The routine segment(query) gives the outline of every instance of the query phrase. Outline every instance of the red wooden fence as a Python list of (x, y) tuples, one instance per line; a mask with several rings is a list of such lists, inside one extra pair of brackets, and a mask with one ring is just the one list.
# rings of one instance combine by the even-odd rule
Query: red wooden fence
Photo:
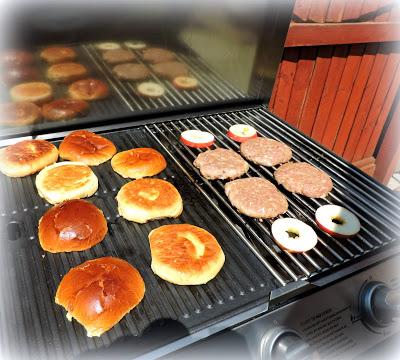
[(357, 164), (372, 173), (374, 169), (374, 153), (400, 84), (400, 4), (393, 0), (354, 0), (350, 1), (338, 0), (296, 0), (293, 19), (287, 38), (283, 57), (278, 72), (269, 106), (272, 111), (344, 158)]

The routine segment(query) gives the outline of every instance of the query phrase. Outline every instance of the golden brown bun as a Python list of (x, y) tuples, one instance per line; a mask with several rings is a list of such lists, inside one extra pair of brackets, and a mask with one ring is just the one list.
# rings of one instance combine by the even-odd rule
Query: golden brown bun
[(10, 66), (18, 66), (30, 64), (34, 61), (34, 57), (32, 53), (26, 51), (20, 50), (8, 50), (0, 53), (0, 63), (1, 65)]
[(42, 50), (40, 54), (40, 57), (47, 62), (52, 64), (57, 63), (70, 61), (74, 60), (77, 56), (75, 50), (69, 47), (65, 47), (53, 46), (54, 47), (49, 47)]
[(0, 171), (6, 175), (12, 177), (21, 177), (36, 173), (37, 172), (47, 166), (56, 162), (58, 157), (58, 149), (52, 144), (44, 140), (24, 140), (0, 150)]
[(66, 200), (88, 197), (94, 194), (98, 187), (98, 179), (91, 169), (83, 163), (77, 162), (61, 162), (46, 167), (40, 171), (36, 178), (36, 185), (39, 195), (47, 200), (49, 203), (54, 204), (62, 202)]
[(49, 101), (53, 96), (53, 92), (52, 88), (49, 84), (42, 82), (26, 82), (28, 83), (23, 83), (15, 86), (10, 89), (10, 95), (13, 101), (18, 102), (30, 102), (38, 104), (42, 104)]
[(19, 126), (32, 124), (36, 122), (41, 116), (41, 109), (36, 105), (32, 103), (26, 102), (20, 102), (18, 103), (9, 103), (0, 105), (0, 124), (10, 126)]
[(224, 264), (225, 258), (223, 251), (214, 236), (202, 228), (187, 224), (175, 224), (162, 226), (151, 231), (149, 235), (149, 239), (152, 259), (151, 267), (154, 273), (166, 281), (179, 285), (196, 285), (205, 284), (216, 276)]
[(125, 178), (131, 178), (135, 179), (152, 176), (158, 174), (166, 168), (167, 164), (164, 157), (157, 150), (150, 148), (136, 148), (118, 153), (112, 158), (111, 163), (113, 170)]
[(39, 221), (39, 225), (38, 232), (40, 244), (44, 250), (52, 253), (78, 251), (86, 250), (97, 244), (103, 240), (108, 230), (107, 223), (102, 211), (88, 201), (78, 199), (74, 200), (69, 200), (53, 207), (46, 212)]
[(89, 337), (95, 336), (99, 336), (110, 329), (115, 325), (129, 312), (140, 303), (144, 296), (145, 290), (145, 284), (139, 272), (131, 265), (127, 262), (121, 259), (113, 257), (104, 257), (87, 261), (71, 269), (64, 277), (61, 281), (57, 290), (55, 298), (55, 302), (65, 308), (67, 312), (67, 318), (71, 321), (73, 317), (85, 328)]
[(79, 161), (91, 166), (96, 166), (107, 161), (113, 157), (117, 150), (113, 143), (109, 140), (101, 136), (86, 130), (78, 130), (69, 134), (61, 143), (59, 147), (59, 153), (61, 158), (72, 161)]
[(88, 72), (87, 68), (81, 64), (72, 62), (63, 63), (55, 64), (49, 67), (47, 71), (47, 77), (55, 82), (62, 83), (66, 83), (74, 81), (82, 78), (86, 76)]
[(128, 220), (140, 223), (145, 223), (150, 220), (165, 218), (176, 218), (182, 213), (183, 209), (182, 199), (178, 191), (175, 186), (168, 182), (160, 179), (139, 179), (130, 182), (124, 185), (117, 194), (118, 210), (121, 216)]
[(97, 100), (105, 98), (109, 95), (109, 88), (106, 83), (97, 79), (89, 78), (87, 79), (79, 80), (70, 85), (68, 89), (68, 92), (71, 97), (75, 99), (79, 99), (89, 101)]
[(89, 110), (89, 104), (83, 100), (64, 98), (66, 99), (58, 99), (46, 104), (42, 106), (42, 114), (45, 119), (52, 121), (57, 121), (76, 118), (77, 117), (85, 116)]

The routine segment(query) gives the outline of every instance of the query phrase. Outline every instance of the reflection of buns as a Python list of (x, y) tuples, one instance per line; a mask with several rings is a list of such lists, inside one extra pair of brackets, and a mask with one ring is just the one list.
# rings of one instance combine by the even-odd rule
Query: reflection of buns
[(58, 149), (52, 144), (44, 140), (24, 140), (0, 150), (0, 171), (6, 175), (12, 177), (21, 177), (33, 174), (47, 166), (57, 161), (58, 155)]
[(17, 126), (28, 125), (33, 123), (40, 119), (41, 115), (41, 109), (36, 105), (32, 103), (26, 102), (21, 102), (17, 103), (9, 103), (0, 105), (0, 124), (10, 126)]
[(29, 64), (33, 62), (34, 61), (34, 57), (32, 53), (26, 51), (20, 50), (8, 50), (0, 53), (0, 63), (1, 65), (10, 66), (20, 66)]
[(42, 82), (26, 82), (28, 83), (23, 83), (15, 86), (10, 89), (10, 95), (13, 101), (20, 102), (32, 102), (38, 104), (42, 104), (48, 101), (52, 98), (53, 94), (52, 88), (49, 84)]
[(49, 47), (42, 50), (40, 54), (40, 57), (44, 60), (49, 63), (57, 63), (71, 61), (75, 59), (77, 55), (74, 49), (67, 47), (63, 47), (56, 46), (52, 47)]
[(116, 198), (118, 202), (118, 211), (121, 216), (128, 220), (140, 223), (144, 223), (150, 220), (171, 217), (178, 217), (182, 212), (183, 208), (182, 199), (177, 189), (170, 183), (166, 181), (158, 179), (139, 179), (130, 182), (122, 187), (118, 193)]
[(76, 162), (60, 162), (47, 167), (40, 171), (36, 178), (36, 185), (39, 195), (47, 200), (49, 203), (54, 204), (71, 199), (77, 199), (87, 197), (93, 195), (96, 191), (98, 187), (98, 180), (96, 176), (88, 166), (82, 163)]
[(83, 100), (74, 99), (66, 98), (58, 99), (46, 104), (42, 106), (42, 114), (45, 119), (52, 121), (57, 121), (71, 119), (78, 117), (84, 116), (88, 113), (89, 109), (89, 104)]
[(113, 143), (109, 140), (101, 136), (86, 130), (77, 130), (66, 136), (59, 146), (59, 151), (60, 157), (67, 160), (83, 162), (84, 163), (91, 166), (96, 166), (110, 159), (116, 153), (116, 149)]
[(102, 81), (97, 79), (89, 78), (87, 79), (79, 80), (70, 85), (68, 89), (68, 92), (71, 97), (75, 99), (79, 99), (89, 101), (97, 100), (105, 98), (109, 95), (109, 89), (107, 85)]
[(111, 163), (113, 170), (125, 178), (131, 178), (136, 179), (156, 175), (165, 169), (167, 164), (163, 156), (157, 151), (151, 148), (136, 148), (118, 153), (112, 158)]
[(127, 262), (121, 259), (112, 257), (105, 257), (87, 261), (71, 269), (63, 278), (58, 287), (55, 298), (55, 302), (65, 308), (67, 312), (67, 317), (70, 321), (74, 318), (85, 327), (88, 337), (99, 336), (114, 326), (129, 312), (140, 303), (144, 296), (145, 290), (145, 284), (139, 272)]
[(90, 248), (103, 240), (107, 232), (107, 223), (101, 210), (89, 202), (84, 200), (79, 199), (77, 200), (70, 200), (57, 205), (47, 211), (39, 221), (39, 240), (42, 247), (46, 251), (54, 253), (62, 252), (81, 251), (86, 250)]
[(61, 83), (65, 83), (74, 81), (82, 78), (86, 76), (88, 72), (87, 68), (81, 64), (72, 62), (66, 63), (61, 63), (50, 66), (47, 71), (47, 77), (53, 81)]
[(153, 272), (165, 280), (178, 285), (196, 285), (205, 284), (216, 276), (224, 264), (225, 258), (223, 251), (214, 236), (202, 228), (187, 224), (174, 224), (162, 226), (150, 232), (149, 238), (152, 260), (151, 267)]

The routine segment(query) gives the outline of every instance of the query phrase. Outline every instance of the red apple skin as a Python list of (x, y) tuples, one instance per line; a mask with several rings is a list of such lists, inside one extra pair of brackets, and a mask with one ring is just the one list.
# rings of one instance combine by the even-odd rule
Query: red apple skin
[(230, 131), (228, 131), (227, 134), (228, 137), (237, 142), (241, 142), (240, 143), (250, 139), (258, 137), (258, 135), (257, 133), (249, 137), (244, 137), (238, 136), (233, 133)]
[(204, 148), (209, 147), (214, 144), (214, 141), (213, 141), (206, 143), (196, 143), (189, 141), (182, 137), (180, 137), (180, 142), (184, 143), (183, 144), (193, 148)]
[(354, 234), (350, 235), (345, 235), (334, 232), (327, 228), (317, 220), (316, 221), (316, 222), (319, 228), (330, 235), (334, 237), (344, 239), (348, 238), (352, 238), (358, 234), (358, 232)]

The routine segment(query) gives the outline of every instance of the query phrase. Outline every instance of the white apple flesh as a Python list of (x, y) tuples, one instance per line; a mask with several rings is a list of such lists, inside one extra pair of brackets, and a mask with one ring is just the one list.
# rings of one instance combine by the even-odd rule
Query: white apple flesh
[(322, 230), (331, 235), (335, 237), (342, 238), (347, 238), (355, 236), (360, 230), (360, 223), (357, 217), (351, 212), (345, 208), (337, 205), (325, 205), (318, 208), (315, 214), (315, 218), (318, 225)]
[(315, 232), (310, 226), (299, 220), (294, 218), (281, 218), (274, 221), (271, 227), (271, 231), (274, 238), (278, 245), (282, 248), (290, 252), (296, 253), (309, 251), (311, 249), (316, 246), (318, 240), (317, 236)]

